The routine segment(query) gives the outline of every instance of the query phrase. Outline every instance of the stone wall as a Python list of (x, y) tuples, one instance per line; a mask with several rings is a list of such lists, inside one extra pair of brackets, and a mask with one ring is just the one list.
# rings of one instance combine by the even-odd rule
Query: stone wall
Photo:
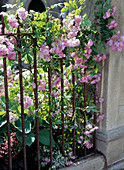
[[(97, 149), (103, 153), (106, 157), (108, 166), (117, 163), (121, 161), (124, 161), (124, 52), (117, 52), (113, 51), (109, 48), (108, 51), (107, 60), (103, 62), (103, 68), (102, 88), (101, 92), (104, 97), (104, 104), (101, 106), (102, 110), (105, 114), (105, 118), (101, 124), (100, 129), (97, 134)], [(124, 35), (124, 1), (122, 0), (112, 0), (111, 2), (113, 6), (117, 6), (117, 10), (115, 16), (115, 20), (118, 22), (119, 26), (117, 28), (122, 32), (120, 33)]]

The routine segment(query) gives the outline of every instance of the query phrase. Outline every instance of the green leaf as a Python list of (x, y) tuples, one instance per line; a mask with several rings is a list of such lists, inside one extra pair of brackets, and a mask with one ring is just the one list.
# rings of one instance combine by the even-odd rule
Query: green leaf
[(16, 47), (14, 47), (16, 51), (22, 52), (24, 51), (20, 48), (15, 46)]
[(0, 128), (0, 133), (6, 133), (7, 131), (7, 124), (6, 124), (1, 127)]
[(18, 109), (18, 110), (21, 114), (21, 106), (19, 104)]
[(51, 5), (51, 9), (54, 9), (54, 5)]
[(101, 50), (104, 55), (106, 55), (106, 51), (105, 47), (101, 47), (103, 48)]
[(72, 7), (70, 5), (69, 7), (69, 12), (73, 11), (72, 10)]
[(6, 114), (6, 111), (1, 111), (0, 114), (1, 117), (3, 115)]
[(49, 127), (49, 122), (46, 121), (48, 120), (45, 120), (39, 119), (39, 126), (48, 127)]
[(0, 100), (3, 107), (6, 107), (5, 102), (5, 96), (1, 96), (1, 99)]
[(7, 120), (4, 120), (0, 122), (0, 127), (1, 127), (7, 123)]
[(66, 6), (69, 6), (69, 3), (68, 2), (64, 2), (65, 7)]
[[(25, 136), (26, 145), (31, 146), (31, 144), (35, 141), (35, 137), (34, 133), (30, 132), (32, 133), (30, 133), (26, 135)], [(22, 143), (22, 133), (18, 131), (17, 130), (16, 135), (17, 139)]]
[(91, 26), (91, 21), (89, 20), (85, 20), (85, 24), (88, 26)]
[(0, 144), (4, 143), (3, 142), (3, 139), (1, 137), (0, 139)]
[(32, 132), (27, 135), (26, 136), (26, 145), (31, 146), (32, 144), (33, 142), (34, 144), (35, 138), (34, 132), (33, 134)]
[(32, 57), (31, 56), (27, 54), (27, 59), (29, 63), (32, 63)]
[(19, 131), (17, 131), (16, 134), (17, 139), (21, 142), (22, 142), (22, 133)]
[(66, 7), (61, 9), (61, 13), (63, 13), (67, 12), (68, 8), (69, 7)]
[[(30, 120), (29, 122), (26, 118), (25, 120), (25, 134), (27, 134), (31, 132), (31, 125)], [(22, 126), (21, 119), (17, 119), (19, 120), (15, 121), (15, 123), (14, 127), (20, 131), (21, 133), (22, 131)]]
[(98, 113), (99, 111), (95, 109), (91, 109), (92, 111)]
[[(44, 146), (45, 145), (49, 146), (50, 144), (50, 135), (49, 130), (45, 129), (44, 129), (39, 132), (39, 136), (40, 144), (41, 142)], [(53, 147), (55, 147), (55, 143), (54, 139), (52, 139)]]
[(69, 4), (73, 4), (73, 1), (71, 0), (69, 0)]
[(96, 45), (97, 49), (97, 52), (101, 51), (102, 46), (101, 43)]
[(27, 120), (25, 120), (25, 134), (26, 134), (30, 133), (31, 129), (31, 123)]

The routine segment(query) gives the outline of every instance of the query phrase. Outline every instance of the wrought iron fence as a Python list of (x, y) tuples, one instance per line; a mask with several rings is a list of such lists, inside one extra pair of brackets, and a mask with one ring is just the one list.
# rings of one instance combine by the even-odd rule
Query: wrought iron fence
[[(34, 83), (36, 84), (36, 88), (34, 90), (35, 108), (37, 111), (38, 105), (38, 95), (37, 74), (37, 51), (36, 53), (37, 39), (34, 37), (35, 33), (34, 27), (32, 32), (30, 33), (21, 33), (20, 30), (20, 25), (17, 29), (17, 33), (5, 33), (5, 26), (4, 19), (2, 16), (2, 34), (0, 34), (0, 36), (4, 36), (9, 37), (13, 36), (16, 40), (17, 43), (17, 47), (21, 48), (21, 38), (25, 36), (29, 36), (30, 39), (32, 39), (33, 45), (33, 51), (34, 65), (33, 63), (34, 69)], [(22, 53), (19, 51), (17, 51), (18, 55), (19, 75), (20, 89), (21, 111), (22, 129), (22, 133), (23, 153), (23, 164), (24, 170), (26, 170), (27, 169), (26, 152), (25, 129), (24, 112), (24, 102), (23, 85), (22, 64)], [(8, 87), (7, 66), (6, 61), (6, 57), (3, 58), (4, 74), (4, 78), (5, 98), (6, 107), (7, 125), (8, 146), (9, 162), (9, 169), (12, 170), (12, 161), (11, 150), (10, 131), (9, 110), (9, 106)], [(39, 117), (36, 116), (36, 128), (37, 148), (37, 164), (38, 170), (40, 170), (40, 165), (41, 161), (40, 156), (40, 152), (39, 131)], [(64, 87), (63, 66), (63, 58), (60, 59), (61, 71), (61, 111), (64, 112), (64, 104), (63, 106), (64, 100)], [(52, 167), (53, 154), (52, 156), (53, 148), (52, 140), (53, 136), (52, 121), (50, 117), (49, 121), (50, 137), (50, 164)], [(76, 83), (74, 71), (73, 73), (72, 71), (72, 77), (73, 89), (72, 94), (73, 102), (72, 100), (73, 116), (75, 113), (75, 81)], [(48, 75), (49, 96), (49, 107), (50, 109), (51, 101), (51, 67), (49, 62)], [(64, 114), (61, 114), (62, 125), (61, 123), (62, 129), (61, 133), (62, 135), (62, 153), (64, 156)], [(73, 131), (73, 154), (75, 157), (76, 153), (76, 149), (75, 138), (76, 130), (74, 126)], [(86, 103), (87, 101), (87, 94), (86, 83), (84, 83), (84, 109), (87, 105)], [(87, 113), (85, 109), (84, 112), (82, 111), (84, 122), (84, 136), (85, 138), (86, 124), (86, 117)], [(93, 137), (93, 143), (94, 153), (96, 149), (96, 132), (95, 130)], [(94, 103), (96, 106), (96, 83), (94, 86)], [(96, 124), (96, 114), (94, 111), (94, 124)], [(84, 156), (85, 154), (86, 156), (87, 152), (86, 146), (84, 146)], [(49, 117), (51, 112), (49, 108)], [(74, 119), (73, 121), (73, 125), (75, 125)], [(19, 22), (19, 18), (17, 18), (18, 20)]]

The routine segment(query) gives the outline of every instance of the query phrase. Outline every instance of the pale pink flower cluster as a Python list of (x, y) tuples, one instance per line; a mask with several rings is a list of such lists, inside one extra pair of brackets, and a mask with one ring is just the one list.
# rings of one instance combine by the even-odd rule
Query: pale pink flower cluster
[(101, 52), (99, 52), (99, 54), (95, 56), (94, 54), (93, 59), (96, 61), (101, 61), (106, 59), (106, 55), (105, 55)]
[(38, 89), (42, 91), (45, 90), (46, 84), (46, 80), (44, 79), (40, 81), (40, 86), (39, 84)]
[[(0, 69), (2, 70), (3, 69), (3, 60), (0, 60), (0, 67), (2, 67)], [(2, 69), (1, 69), (2, 68)]]
[[(70, 19), (65, 18), (67, 19), (63, 19), (63, 27), (66, 31), (67, 35), (67, 39), (72, 39), (77, 36), (78, 32), (82, 29), (80, 29), (81, 21), (82, 19), (80, 15), (76, 15), (76, 17), (75, 15), (73, 19), (71, 18), (72, 19), (68, 18)], [(71, 14), (70, 12), (69, 17)]]
[[(4, 141), (0, 147), (0, 158), (4, 157), (6, 155), (7, 157), (8, 153), (8, 140), (6, 139), (4, 139)], [(15, 150), (13, 150), (15, 142), (16, 143), (17, 143), (16, 136), (16, 132), (14, 132), (10, 134), (10, 143), (12, 151), (11, 154), (12, 152), (12, 157), (15, 157), (17, 153), (16, 154)]]
[(105, 116), (104, 114), (97, 113), (97, 123), (101, 122), (99, 121), (102, 120), (103, 120)]
[(44, 44), (44, 46), (43, 44), (40, 48), (40, 52), (38, 54), (40, 58), (44, 58), (46, 60), (44, 61), (50, 62), (51, 60), (50, 53), (49, 55), (50, 51), (49, 46), (48, 46)]
[(89, 149), (93, 147), (93, 144), (90, 143), (90, 141), (85, 141), (84, 144), (85, 145), (87, 149)]
[[(76, 52), (72, 52), (71, 55), (71, 57), (75, 58), (75, 63), (73, 66), (71, 63), (71, 66), (75, 69), (79, 68), (83, 68), (84, 69), (88, 67), (83, 65), (85, 64), (84, 63), (88, 60), (84, 60), (82, 56), (81, 58), (79, 57), (78, 56)], [(84, 55), (81, 51), (80, 54), (80, 55)]]
[(84, 73), (84, 69), (82, 69), (82, 73), (83, 75), (81, 79), (78, 80), (82, 83), (93, 84), (95, 84), (99, 82), (101, 78), (101, 74), (100, 73), (93, 76), (92, 76), (90, 71), (86, 71), (86, 73)]
[(33, 101), (31, 97), (27, 96), (24, 96), (24, 108), (27, 109), (31, 106), (33, 105)]
[(69, 166), (73, 164), (73, 162), (71, 161), (68, 162), (66, 158), (66, 166)]
[(85, 52), (84, 56), (88, 57), (86, 58), (89, 59), (90, 57), (90, 55), (92, 51), (91, 46), (93, 45), (93, 41), (90, 39), (87, 44), (84, 45), (87, 47), (84, 48)]
[(63, 22), (63, 28), (65, 29), (65, 33), (60, 36), (59, 38), (57, 37), (55, 37), (55, 41), (51, 44), (51, 49), (50, 47), (46, 45), (42, 45), (40, 48), (39, 56), (40, 58), (44, 58), (47, 62), (51, 62), (49, 61), (51, 60), (50, 53), (53, 53), (59, 56), (59, 58), (61, 58), (65, 57), (65, 53), (64, 55), (63, 51), (65, 48), (66, 47), (74, 47), (79, 46), (80, 42), (80, 40), (76, 38), (77, 34), (79, 31), (80, 30), (81, 16), (78, 15), (73, 18), (75, 19), (64, 19)]
[(51, 95), (55, 97), (59, 96), (61, 92), (61, 82), (60, 84), (61, 80), (61, 75), (57, 74), (59, 75), (55, 75), (55, 73), (53, 74), (51, 80), (52, 78), (52, 84), (51, 82), (52, 86), (52, 90)]
[(58, 89), (59, 91), (58, 92), (55, 90), (54, 89), (51, 93), (52, 96), (56, 97), (60, 95), (60, 89)]
[(54, 117), (60, 113), (60, 109), (59, 109), (54, 113), (52, 112), (50, 113), (51, 117)]
[(70, 158), (74, 160), (76, 157), (74, 156), (72, 156), (72, 152), (71, 152), (68, 154), (69, 158)]
[[(72, 52), (71, 55), (71, 57), (75, 58), (75, 65), (73, 65), (71, 66), (75, 69), (79, 68), (83, 68), (84, 69), (88, 67), (83, 65), (85, 64), (84, 63), (88, 61), (86, 60), (84, 60), (82, 56), (81, 58), (79, 57), (78, 56), (77, 52)], [(91, 46), (93, 45), (93, 41), (90, 39), (87, 44), (84, 45), (87, 47), (84, 48), (85, 52), (84, 54), (81, 50), (80, 55), (82, 55), (86, 56), (87, 59), (89, 59), (92, 51)]]
[(9, 118), (10, 123), (12, 123), (19, 119), (20, 118), (16, 115), (18, 114), (10, 113)]
[[(27, 109), (31, 106), (33, 105), (33, 101), (31, 97), (27, 96), (24, 96), (24, 108)], [(17, 94), (17, 97), (14, 98), (14, 100), (19, 102), (20, 103), (21, 103), (20, 96), (20, 94)]]
[(52, 53), (54, 53), (58, 55), (60, 59), (61, 58), (65, 57), (65, 54), (63, 52), (64, 48), (65, 50), (66, 44), (66, 40), (62, 38), (58, 39), (56, 39), (54, 43), (53, 41), (52, 45), (51, 43), (52, 47), (50, 51)]
[(95, 127), (90, 129), (85, 132), (86, 135), (88, 135), (92, 133), (99, 128), (96, 126)]
[(99, 98), (99, 103), (103, 103), (104, 102), (104, 98), (100, 97)]
[(67, 117), (71, 118), (73, 115), (73, 110), (69, 108), (68, 109), (66, 115), (67, 113)]
[(42, 159), (44, 162), (48, 162), (49, 163), (50, 162), (50, 158), (47, 157)]
[(118, 26), (118, 23), (114, 20), (112, 21), (111, 22), (111, 23), (105, 26), (108, 27), (110, 29), (112, 29)]
[(68, 47), (75, 47), (81, 44), (80, 43), (79, 39), (78, 38), (77, 40), (75, 36), (74, 38), (69, 39), (68, 42)]
[(70, 84), (67, 78), (65, 78), (64, 81), (64, 85), (68, 86), (66, 87), (69, 88), (70, 88)]
[(10, 59), (15, 59), (16, 55), (16, 52), (14, 50), (14, 46), (11, 42), (11, 37), (10, 39), (3, 37), (5, 36), (0, 36), (0, 56), (7, 57)]
[(19, 24), (16, 19), (15, 15), (11, 14), (13, 15), (8, 15), (8, 17), (9, 25), (13, 27), (14, 28), (18, 28)]
[(77, 142), (80, 144), (83, 142), (83, 136), (80, 136)]
[(0, 88), (0, 95), (4, 95), (5, 94), (4, 87), (4, 81), (2, 81), (0, 82), (0, 86), (3, 86), (1, 87)]
[(124, 35), (120, 36), (120, 31), (117, 32), (117, 33), (110, 38), (109, 37), (107, 44), (113, 49), (111, 50), (122, 52), (123, 51), (124, 41)]
[(36, 87), (36, 85), (33, 81), (31, 84), (34, 90)]
[(112, 9), (108, 9), (108, 10), (103, 17), (103, 19), (105, 19), (109, 18), (109, 17), (114, 15), (116, 11), (116, 8), (118, 7), (114, 6), (113, 5)]
[(83, 57), (80, 58), (77, 53), (78, 52), (73, 52), (71, 53), (71, 57), (75, 58), (75, 65), (73, 65), (71, 66), (75, 69), (79, 68), (83, 68), (84, 69), (88, 67), (84, 65), (85, 61), (86, 63), (87, 61), (90, 57), (92, 51), (91, 47), (93, 44), (93, 42), (90, 38), (87, 44), (84, 45), (87, 47), (84, 48), (85, 52), (84, 54), (81, 50), (80, 55), (82, 55), (86, 56), (87, 60), (84, 60)]
[(18, 15), (20, 18), (21, 19), (26, 19), (28, 15), (28, 13), (25, 9), (25, 8), (22, 7), (17, 10), (18, 14)]
[(52, 86), (53, 88), (59, 85), (60, 85), (61, 77), (61, 75), (57, 75), (53, 74), (51, 80), (52, 78)]

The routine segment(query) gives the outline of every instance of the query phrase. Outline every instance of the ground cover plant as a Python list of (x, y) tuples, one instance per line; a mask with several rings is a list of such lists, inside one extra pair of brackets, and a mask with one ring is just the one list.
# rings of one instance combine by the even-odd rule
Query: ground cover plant
[[(109, 0), (100, 1), (100, 0), (96, 1), (95, 6), (94, 19), (92, 23), (87, 17), (87, 14), (83, 14), (83, 10), (85, 5), (85, 1), (78, 0), (79, 5), (78, 7), (76, 1), (69, 0), (70, 3), (66, 2), (53, 5), (41, 14), (34, 11), (27, 12), (23, 7), (23, 4), (17, 5), (17, 9), (15, 13), (3, 12), (0, 14), (3, 15), (5, 24), (5, 33), (17, 33), (17, 29), (20, 28), (21, 33), (34, 32), (33, 38), (36, 38), (37, 42), (37, 46), (33, 47), (32, 39), (28, 36), (21, 36), (21, 48), (19, 48), (15, 37), (11, 36), (0, 36), (0, 110), (0, 159), (7, 163), (8, 156), (7, 126), (4, 81), (3, 58), (6, 58), (7, 64), (8, 85), (9, 97), (9, 117), (11, 133), (11, 147), (13, 160), (22, 160), (22, 136), (20, 88), (18, 64), (18, 52), (21, 52), (22, 56), (23, 73), (24, 107), (25, 134), (26, 140), (26, 149), (29, 154), (26, 159), (30, 160), (27, 166), (33, 169), (37, 166), (36, 141), (36, 126), (35, 117), (38, 117), (39, 121), (39, 130), (41, 168), (45, 169), (56, 169), (62, 167), (71, 165), (74, 160), (84, 155), (84, 147), (88, 150), (92, 150), (93, 144), (93, 134), (98, 128), (98, 122), (104, 118), (104, 114), (100, 111), (99, 106), (104, 100), (101, 96), (97, 96), (94, 103), (94, 90), (96, 93), (99, 89), (99, 84), (101, 77), (101, 62), (106, 59), (106, 45), (108, 44), (111, 48), (113, 50), (120, 52), (123, 50), (124, 42), (124, 36), (120, 34), (120, 31), (114, 30), (118, 25), (118, 24), (113, 17), (116, 11), (116, 7), (111, 7)], [(34, 47), (37, 52), (37, 77), (38, 99), (38, 110), (35, 109), (34, 92), (36, 85), (34, 82), (34, 76), (33, 59)], [(50, 166), (50, 130), (49, 132), (50, 121), (52, 122), (53, 140), (52, 138), (53, 152), (53, 163), (51, 168)], [(61, 18), (55, 18), (50, 12), (50, 10), (59, 7), (61, 8)], [(64, 155), (62, 152), (62, 124), (63, 126), (62, 116), (64, 120)], [(51, 93), (49, 89), (49, 80), (48, 69), (51, 68)], [(72, 150), (75, 141), (76, 155)], [(22, 167), (22, 163), (17, 162), (18, 166)], [(0, 32), (2, 35), (2, 25), (0, 25)], [(75, 129), (75, 140), (74, 142), (73, 133)], [(96, 123), (94, 125), (94, 115), (96, 119)], [(63, 89), (63, 95), (61, 97), (62, 90)], [(63, 82), (63, 88), (62, 87), (62, 80)]]

